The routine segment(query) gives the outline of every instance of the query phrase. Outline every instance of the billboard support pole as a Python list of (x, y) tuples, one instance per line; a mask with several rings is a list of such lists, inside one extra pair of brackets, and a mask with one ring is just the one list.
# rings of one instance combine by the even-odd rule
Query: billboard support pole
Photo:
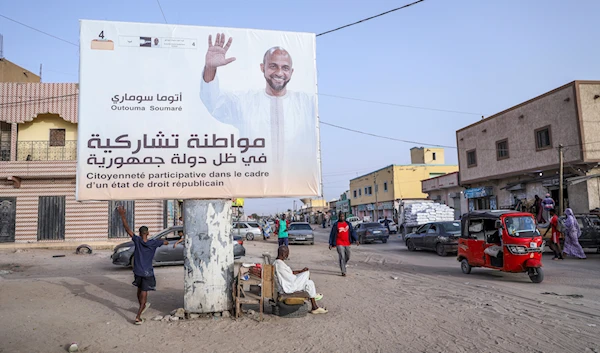
[(211, 313), (227, 311), (232, 308), (232, 287), (234, 266), (233, 243), (231, 235), (231, 227), (232, 205), (231, 199), (220, 199), (218, 200), (185, 200), (183, 205), (185, 238), (184, 259), (184, 309), (189, 313)]

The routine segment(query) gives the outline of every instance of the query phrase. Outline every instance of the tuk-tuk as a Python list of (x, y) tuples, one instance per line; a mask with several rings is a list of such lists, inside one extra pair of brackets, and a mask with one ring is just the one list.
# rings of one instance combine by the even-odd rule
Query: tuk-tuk
[(457, 259), (461, 264), (461, 271), (468, 275), (473, 267), (485, 267), (513, 273), (527, 272), (532, 282), (541, 283), (544, 277), (542, 269), (542, 256), (544, 244), (542, 237), (537, 229), (535, 220), (532, 214), (507, 210), (484, 210), (470, 212), (462, 216), (462, 223), (461, 236), (458, 243), (458, 255)]

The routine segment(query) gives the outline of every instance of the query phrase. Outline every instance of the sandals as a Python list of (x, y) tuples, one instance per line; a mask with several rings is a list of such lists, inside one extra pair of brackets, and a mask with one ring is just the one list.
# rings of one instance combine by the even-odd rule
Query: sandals
[(317, 294), (315, 298), (316, 301), (318, 301), (322, 299), (323, 298), (323, 294)]
[(142, 316), (151, 305), (150, 301), (149, 303), (148, 301), (145, 305), (144, 309), (142, 310), (141, 314)]
[(136, 325), (141, 325), (143, 324), (145, 320), (144, 318), (140, 318), (139, 322), (138, 320), (135, 320), (134, 323)]
[(324, 314), (328, 313), (328, 310), (324, 308), (319, 308), (315, 310), (313, 310), (312, 309), (311, 314)]

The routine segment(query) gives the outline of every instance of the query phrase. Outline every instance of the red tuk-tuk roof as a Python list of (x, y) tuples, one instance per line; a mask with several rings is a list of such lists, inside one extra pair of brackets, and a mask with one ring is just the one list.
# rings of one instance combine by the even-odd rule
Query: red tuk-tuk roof
[(534, 216), (530, 213), (523, 212), (511, 210), (478, 210), (476, 211), (472, 211), (468, 213), (464, 214), (462, 218), (476, 218), (495, 219), (499, 219), (503, 216), (509, 216), (514, 217), (525, 216), (530, 217)]

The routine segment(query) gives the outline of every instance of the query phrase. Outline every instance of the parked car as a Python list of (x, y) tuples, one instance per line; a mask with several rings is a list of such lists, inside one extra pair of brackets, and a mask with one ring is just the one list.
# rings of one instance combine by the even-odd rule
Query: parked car
[(425, 224), (421, 226), (413, 233), (406, 235), (405, 239), (408, 250), (413, 251), (420, 249), (435, 250), (439, 256), (445, 256), (450, 252), (458, 252), (458, 239), (461, 233), (461, 225), (460, 221), (448, 221), (446, 222), (434, 222)]
[[(398, 226), (390, 219), (388, 219), (389, 223), (389, 230), (390, 234), (397, 234), (398, 230)], [(384, 223), (385, 219), (380, 219), (377, 221), (385, 227)]]
[[(575, 216), (581, 230), (581, 235), (578, 240), (582, 248), (596, 248), (599, 253), (600, 251), (600, 217), (595, 214), (576, 214)], [(542, 225), (538, 225), (538, 229), (542, 235), (546, 232), (547, 226), (550, 224), (548, 223)], [(564, 223), (566, 217), (562, 216), (559, 219)], [(560, 243), (564, 244), (564, 239), (562, 239)], [(550, 232), (548, 234), (549, 237)]]
[(249, 240), (249, 241), (254, 240), (255, 237), (262, 237), (262, 230), (258, 222), (234, 222), (232, 228), (232, 234), (242, 236)]
[[(150, 239), (164, 239), (168, 241), (170, 245), (163, 245), (157, 249), (153, 261), (153, 265), (178, 265), (184, 263), (184, 246), (183, 242), (179, 244), (174, 248), (173, 246), (181, 237), (183, 230), (183, 226), (175, 226), (163, 230), (155, 235), (150, 236)], [(115, 247), (111, 257), (113, 265), (126, 266), (133, 266), (133, 254), (135, 246), (132, 240), (124, 243), (120, 244)], [(245, 249), (243, 246), (243, 238), (234, 235), (234, 259), (238, 259), (245, 255)]]
[(356, 232), (358, 239), (360, 243), (364, 243), (376, 241), (382, 241), (382, 243), (387, 243), (389, 237), (389, 233), (386, 227), (377, 222), (369, 222), (367, 223), (361, 223), (356, 226)]
[(288, 232), (288, 240), (290, 244), (304, 244), (308, 243), (309, 244), (314, 245), (314, 233), (312, 228), (309, 223), (303, 222), (295, 222), (290, 224)]
[(358, 224), (362, 223), (362, 219), (361, 221), (360, 218), (355, 216), (350, 217), (346, 218), (346, 221), (351, 224), (354, 228), (356, 228)]

